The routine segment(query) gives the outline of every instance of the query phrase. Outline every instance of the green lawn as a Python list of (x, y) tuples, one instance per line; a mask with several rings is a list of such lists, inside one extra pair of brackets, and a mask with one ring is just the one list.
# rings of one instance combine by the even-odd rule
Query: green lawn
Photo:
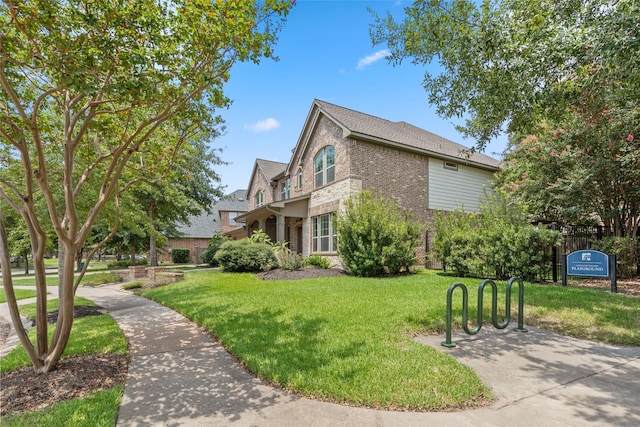
[[(187, 273), (183, 282), (142, 292), (143, 295), (176, 309), (209, 330), (258, 377), (305, 396), (350, 404), (392, 409), (423, 410), (437, 409), (451, 410), (492, 400), (491, 393), (471, 370), (436, 350), (416, 343), (410, 338), (414, 333), (443, 333), (445, 326), (446, 289), (457, 279), (425, 271), (415, 275), (384, 279), (342, 277), (316, 280), (268, 282), (259, 281), (253, 274), (230, 274), (213, 271)], [(543, 326), (579, 337), (600, 339), (604, 341), (632, 345), (640, 345), (640, 305), (637, 299), (590, 290), (526, 284), (525, 325)], [(480, 281), (476, 279), (462, 279), (470, 289), (470, 319), (475, 319), (475, 290)], [(460, 327), (461, 297), (454, 298), (454, 322)], [(504, 283), (499, 283), (501, 290), (500, 306), (504, 307)], [(489, 313), (490, 298), (487, 290), (485, 300), (485, 313)], [(517, 309), (517, 296), (513, 295), (512, 307)]]
[[(14, 292), (16, 296), (16, 300), (18, 300), (35, 297), (37, 293), (33, 290), (14, 289)], [(4, 289), (0, 289), (0, 303), (4, 303), (7, 301), (6, 296)]]

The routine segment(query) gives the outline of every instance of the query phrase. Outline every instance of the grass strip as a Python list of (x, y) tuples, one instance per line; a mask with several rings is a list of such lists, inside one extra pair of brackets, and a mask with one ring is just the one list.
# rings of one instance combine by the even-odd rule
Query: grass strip
[[(87, 316), (74, 319), (69, 341), (62, 358), (82, 355), (111, 353), (116, 354), (127, 354), (127, 342), (116, 322), (107, 314), (96, 316)], [(31, 365), (23, 346), (20, 344), (0, 361), (0, 373)], [(20, 307), (20, 313), (30, 320), (35, 318), (36, 304), (29, 304)], [(92, 301), (77, 296), (74, 301), (74, 305), (95, 305)], [(58, 309), (58, 300), (49, 300), (47, 310), (50, 312)], [(35, 343), (35, 328), (29, 331), (30, 340)], [(54, 331), (55, 325), (48, 327), (49, 338), (51, 338)]]
[(13, 427), (65, 427), (69, 426), (80, 427), (111, 427), (116, 425), (118, 410), (124, 389), (123, 385), (117, 385), (111, 389), (98, 392), (81, 398), (64, 401), (43, 409), (10, 417), (2, 417), (2, 425)]
[[(15, 297), (16, 295), (16, 300), (18, 300), (35, 297), (36, 296), (36, 292), (32, 290), (14, 289)], [(4, 289), (0, 289), (0, 303), (4, 303), (7, 301), (6, 296)]]

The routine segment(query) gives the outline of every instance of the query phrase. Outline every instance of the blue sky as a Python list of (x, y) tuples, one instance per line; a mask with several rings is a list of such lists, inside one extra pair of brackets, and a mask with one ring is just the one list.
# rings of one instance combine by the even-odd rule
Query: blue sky
[[(396, 17), (402, 16), (404, 7), (410, 5), (409, 1), (334, 0), (330, 1), (298, 0), (288, 17), (275, 49), (280, 61), (264, 60), (258, 65), (241, 63), (234, 66), (225, 93), (234, 101), (230, 108), (219, 112), (226, 121), (226, 133), (212, 142), (213, 146), (224, 150), (218, 155), (230, 165), (216, 167), (227, 193), (247, 187), (252, 169), (256, 158), (282, 162), (288, 162), (314, 98), (393, 121), (405, 121), (469, 147), (474, 146), (474, 141), (463, 139), (451, 123), (437, 116), (435, 108), (429, 105), (426, 93), (421, 85), (426, 68), (407, 63), (394, 67), (385, 60), (385, 46), (372, 46), (368, 29), (374, 20), (366, 8), (371, 8), (381, 15), (389, 12)], [(497, 158), (506, 145), (506, 138), (500, 138), (486, 149), (485, 153)]]

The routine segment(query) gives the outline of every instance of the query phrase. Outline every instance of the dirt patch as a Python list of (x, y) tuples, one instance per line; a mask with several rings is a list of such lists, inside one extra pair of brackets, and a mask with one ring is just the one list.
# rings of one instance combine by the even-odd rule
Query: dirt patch
[(275, 269), (264, 272), (258, 273), (257, 277), (263, 280), (296, 280), (316, 278), (320, 278), (344, 276), (348, 274), (343, 270), (335, 268), (326, 269), (320, 268), (303, 268), (299, 270), (295, 270)]
[[(74, 318), (78, 318), (88, 316), (94, 316), (108, 314), (107, 310), (105, 308), (98, 306), (79, 305), (74, 307)], [(47, 320), (50, 325), (57, 322), (58, 315), (59, 311), (55, 310), (47, 314)], [(35, 320), (34, 325), (35, 327)]]
[(103, 354), (69, 358), (60, 361), (56, 370), (43, 374), (36, 374), (32, 367), (23, 368), (3, 374), (0, 380), (2, 384), (2, 404), (0, 408), (0, 416), (13, 415), (24, 412), (29, 412), (49, 406), (60, 401), (78, 398), (93, 392), (111, 388), (118, 384), (124, 384), (127, 376), (128, 361), (126, 357), (121, 355)]
[[(640, 297), (640, 278), (633, 279), (617, 280), (617, 293), (620, 294), (632, 297)], [(572, 282), (567, 285), (570, 287), (579, 287), (597, 289), (605, 291), (611, 291), (611, 281), (608, 279), (590, 279), (574, 283)]]

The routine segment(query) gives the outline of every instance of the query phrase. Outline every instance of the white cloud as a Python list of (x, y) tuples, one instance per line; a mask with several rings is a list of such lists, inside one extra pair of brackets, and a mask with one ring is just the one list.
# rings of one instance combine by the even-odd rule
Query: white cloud
[(385, 58), (391, 54), (389, 50), (385, 49), (378, 51), (373, 54), (360, 59), (356, 68), (357, 70), (361, 70), (365, 68), (365, 67)]
[(272, 130), (280, 127), (280, 122), (273, 118), (267, 118), (267, 119), (259, 121), (252, 125), (248, 126), (248, 128), (256, 132), (263, 132)]

